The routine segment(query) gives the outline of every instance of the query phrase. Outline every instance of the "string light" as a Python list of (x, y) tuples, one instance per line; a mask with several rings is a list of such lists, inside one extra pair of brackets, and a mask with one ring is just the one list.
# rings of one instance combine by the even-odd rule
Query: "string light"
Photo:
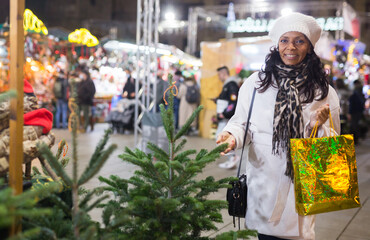
[(68, 38), (69, 42), (81, 44), (85, 45), (88, 47), (92, 47), (98, 45), (99, 43), (98, 39), (89, 32), (90, 31), (84, 28), (79, 28), (81, 29), (77, 29), (73, 32), (69, 34)]
[(37, 33), (42, 33), (45, 35), (49, 34), (48, 33), (48, 31), (43, 22), (40, 20), (38, 18), (31, 10), (27, 9), (25, 9), (24, 14), (24, 18), (23, 22), (24, 30), (28, 30), (33, 31)]

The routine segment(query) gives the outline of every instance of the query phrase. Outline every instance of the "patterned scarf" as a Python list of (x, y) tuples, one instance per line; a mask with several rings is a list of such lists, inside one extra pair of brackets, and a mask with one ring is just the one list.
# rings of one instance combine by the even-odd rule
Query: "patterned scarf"
[(303, 125), (302, 109), (299, 98), (298, 91), (298, 87), (306, 80), (307, 76), (306, 72), (307, 70), (307, 64), (303, 62), (294, 66), (288, 66), (281, 63), (276, 65), (278, 78), (277, 80), (278, 84), (278, 91), (276, 99), (274, 114), (273, 132), (272, 147), (273, 145), (272, 151), (274, 155), (278, 155), (282, 149), (287, 155), (287, 167), (285, 173), (293, 181), (294, 177), (293, 164), (290, 155), (290, 138), (302, 138), (304, 126)]

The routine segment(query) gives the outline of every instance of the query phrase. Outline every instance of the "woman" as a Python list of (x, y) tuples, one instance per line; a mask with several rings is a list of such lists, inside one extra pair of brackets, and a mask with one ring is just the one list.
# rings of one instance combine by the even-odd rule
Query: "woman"
[(255, 229), (259, 232), (259, 239), (315, 239), (314, 229), (315, 216), (299, 216), (295, 210), (293, 170), (289, 152), (289, 138), (308, 138), (316, 122), (319, 127), (317, 137), (329, 136), (330, 128), (328, 118), (330, 109), (336, 134), (340, 131), (340, 123), (339, 116), (340, 112), (339, 101), (334, 89), (329, 84), (322, 64), (314, 51), (314, 47), (320, 36), (321, 30), (314, 18), (298, 13), (293, 13), (278, 19), (269, 34), (275, 45), (267, 56), (264, 69), (258, 73), (254, 73), (242, 86), (240, 90), (235, 114), (231, 119), (218, 138), (217, 143), (229, 143), (228, 147), (223, 154), (242, 146), (246, 120), (254, 88), (257, 88), (246, 145), (249, 145), (248, 158), (246, 169), (248, 180), (248, 208), (246, 216), (246, 228)]
[[(188, 88), (197, 84), (193, 75), (192, 75), (188, 77), (185, 77), (184, 81), (185, 82), (180, 85), (179, 90), (177, 97), (180, 101), (179, 110), (179, 128), (181, 129), (185, 124), (187, 120), (192, 114), (194, 112), (198, 105), (197, 103), (190, 103), (186, 100), (186, 96)], [(196, 126), (196, 121), (194, 121), (191, 126), (192, 129), (190, 131), (194, 130)]]
[(80, 113), (83, 112), (84, 122), (83, 127), (80, 132), (86, 132), (88, 126), (91, 121), (91, 131), (93, 130), (92, 111), (93, 101), (96, 91), (94, 83), (90, 77), (90, 74), (88, 70), (82, 70), (80, 73), (79, 77), (81, 80), (78, 85), (77, 94), (78, 92), (78, 97), (79, 109)]

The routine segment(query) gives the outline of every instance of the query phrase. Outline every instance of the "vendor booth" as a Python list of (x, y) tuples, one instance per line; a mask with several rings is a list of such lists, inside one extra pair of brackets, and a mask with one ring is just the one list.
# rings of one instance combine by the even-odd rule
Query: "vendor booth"
[[(227, 66), (230, 70), (230, 77), (239, 74), (241, 70), (254, 71), (261, 69), (266, 55), (267, 55), (272, 44), (271, 40), (266, 36), (264, 37), (242, 38), (238, 39), (222, 40), (218, 42), (204, 42), (201, 44), (202, 60), (203, 65), (201, 69), (201, 73), (202, 77), (200, 81), (201, 87), (201, 103), (204, 107), (204, 109), (199, 116), (199, 131), (201, 136), (207, 138), (214, 138), (214, 135), (217, 128), (217, 123), (215, 123), (216, 109), (216, 105), (213, 99), (218, 97), (222, 89), (223, 84), (218, 78), (216, 68), (223, 66)], [(240, 85), (244, 79), (240, 78)]]

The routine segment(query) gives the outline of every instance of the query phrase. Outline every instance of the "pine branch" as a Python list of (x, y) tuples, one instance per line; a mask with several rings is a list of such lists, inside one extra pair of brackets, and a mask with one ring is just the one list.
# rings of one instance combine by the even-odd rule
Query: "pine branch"
[(169, 186), (168, 185), (165, 177), (157, 171), (155, 169), (154, 174), (147, 171), (138, 171), (137, 170), (136, 175), (144, 177), (149, 182), (154, 182), (156, 181), (165, 187)]
[(17, 235), (12, 237), (8, 238), (8, 240), (22, 240), (31, 238), (37, 236), (41, 232), (41, 228), (32, 228), (34, 229), (27, 230), (23, 232), (18, 233)]
[(91, 167), (103, 153), (103, 150), (106, 144), (109, 139), (109, 135), (113, 132), (112, 131), (111, 129), (106, 129), (103, 138), (101, 139), (97, 145), (93, 154), (91, 158), (89, 163), (89, 167)]
[(188, 156), (196, 153), (196, 150), (194, 150), (190, 149), (192, 150), (187, 150), (177, 155), (174, 159), (175, 160), (177, 160), (183, 163), (183, 162), (187, 162), (189, 160)]
[(89, 202), (95, 194), (100, 193), (101, 193), (103, 189), (99, 187), (97, 187), (92, 190), (87, 192), (87, 193), (82, 199), (82, 201), (80, 198), (79, 207), (82, 209), (87, 207), (88, 200)]
[(176, 135), (175, 138), (175, 140), (177, 140), (187, 132), (190, 126), (196, 118), (201, 110), (203, 109), (203, 106), (199, 106), (193, 113), (189, 119), (188, 119), (184, 125), (179, 131)]
[(208, 151), (205, 149), (201, 149), (197, 155), (195, 159), (197, 161), (201, 159), (203, 157), (208, 154)]
[(41, 174), (37, 167), (34, 166), (32, 167), (33, 173), (32, 175), (41, 175)]
[(78, 186), (80, 186), (87, 182), (89, 180), (100, 170), (103, 165), (108, 159), (108, 158), (113, 152), (117, 147), (117, 145), (116, 144), (112, 144), (107, 150), (102, 152), (100, 156), (95, 160), (93, 164), (91, 164), (91, 161), (93, 161), (92, 157), (90, 161), (89, 167), (87, 167), (82, 175), (78, 181)]
[(226, 143), (219, 145), (210, 152), (208, 153), (209, 155), (212, 154), (218, 154), (218, 155), (222, 152), (227, 149), (228, 144)]
[(227, 240), (234, 239), (232, 240), (243, 239), (250, 239), (251, 236), (256, 237), (257, 237), (257, 232), (253, 230), (240, 230), (236, 232), (233, 231), (225, 232), (221, 234), (216, 236), (215, 240)]
[(55, 205), (59, 207), (59, 209), (60, 209), (65, 213), (67, 217), (71, 217), (71, 210), (70, 208), (61, 198), (54, 194), (53, 193), (50, 197), (51, 201), (54, 202)]
[(132, 163), (132, 164), (137, 166), (145, 168), (144, 167), (146, 166), (146, 162), (151, 160), (146, 158), (146, 157), (143, 159), (141, 159), (138, 157), (126, 154), (123, 154), (119, 156), (121, 159), (127, 162)]
[(117, 176), (112, 175), (109, 177), (110, 179), (105, 178), (101, 176), (100, 175), (98, 179), (102, 182), (106, 183), (108, 185), (113, 187), (117, 189), (122, 189), (122, 188), (127, 190), (128, 186), (128, 181), (126, 179), (122, 179)]
[(156, 145), (150, 142), (149, 141), (147, 145), (148, 149), (149, 149), (153, 151), (155, 157), (159, 159), (166, 160), (167, 160), (168, 163), (169, 156), (165, 151)]
[(178, 144), (174, 151), (174, 155), (175, 154), (182, 150), (187, 142), (187, 140), (186, 139), (182, 139), (182, 140), (179, 145)]
[(49, 148), (46, 144), (38, 144), (38, 148), (41, 154), (50, 164), (55, 171), (63, 180), (68, 186), (72, 186), (73, 182), (72, 181), (58, 161), (55, 157), (51, 152)]
[(87, 206), (87, 208), (83, 209), (87, 212), (91, 211), (93, 209), (99, 204), (106, 199), (110, 198), (109, 197), (109, 195), (105, 195), (98, 198), (98, 199), (93, 202), (90, 206)]
[(66, 141), (63, 139), (62, 139), (58, 146), (57, 152), (56, 155), (56, 159), (57, 159), (59, 160), (61, 155), (63, 152), (64, 146), (66, 145)]
[(38, 158), (41, 164), (44, 175), (49, 176), (55, 181), (58, 181), (60, 178), (56, 175), (55, 170), (53, 170), (49, 163), (46, 161), (45, 160), (43, 156), (39, 156)]
[(96, 234), (96, 227), (93, 225), (90, 226), (85, 230), (81, 236), (81, 238), (79, 239), (84, 240), (89, 240), (94, 239), (94, 237)]
[(169, 164), (170, 167), (175, 170), (179, 173), (182, 173), (184, 171), (184, 167), (179, 161), (173, 160), (175, 161), (171, 161)]
[[(125, 147), (125, 152), (129, 155), (136, 157), (138, 157), (132, 150), (127, 147)], [(119, 156), (121, 158), (122, 158), (120, 154)]]
[(164, 128), (168, 139), (171, 140), (173, 135), (173, 132), (169, 126), (171, 124), (173, 124), (169, 116), (168, 111), (166, 111), (163, 104), (160, 104), (160, 112), (162, 119)]

